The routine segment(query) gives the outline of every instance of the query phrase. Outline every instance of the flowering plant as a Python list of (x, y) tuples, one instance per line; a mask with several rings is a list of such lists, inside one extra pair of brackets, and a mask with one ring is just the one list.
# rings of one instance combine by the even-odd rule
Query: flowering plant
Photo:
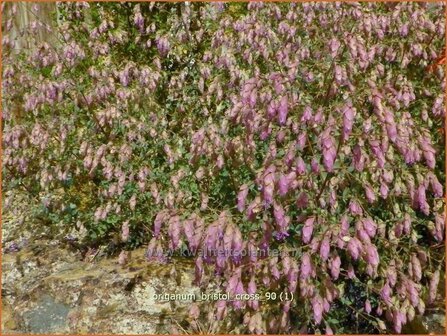
[[(163, 250), (213, 251), (230, 250), (231, 254), (200, 254), (195, 257), (196, 284), (205, 284), (216, 277), (221, 288), (232, 295), (264, 293), (268, 290), (293, 294), (294, 298), (273, 305), (257, 300), (217, 301), (210, 319), (212, 324), (230, 314), (239, 314), (246, 323), (243, 332), (266, 333), (303, 331), (350, 332), (337, 317), (337, 309), (353, 313), (373, 331), (386, 330), (387, 325), (397, 332), (436, 299), (436, 292), (444, 267), (444, 174), (445, 138), (437, 130), (444, 127), (445, 72), (441, 66), (429, 73), (425, 69), (437, 58), (445, 43), (444, 3), (300, 3), (280, 4), (252, 2), (247, 4), (203, 3), (58, 3), (58, 28), (48, 29), (53, 43), (47, 41), (17, 53), (13, 36), (8, 34), (12, 20), (5, 22), (3, 45), (3, 189), (22, 189), (40, 200), (35, 210), (47, 225), (54, 225), (64, 232), (78, 226), (88, 229), (87, 241), (106, 240), (118, 232), (126, 249), (148, 242), (148, 260), (167, 263)], [(33, 30), (46, 28), (38, 20), (31, 22), (25, 37), (33, 41)], [(201, 313), (195, 305), (192, 314), (197, 318)], [(351, 292), (355, 289), (361, 293), (354, 299)], [(272, 250), (282, 252), (271, 257)]]

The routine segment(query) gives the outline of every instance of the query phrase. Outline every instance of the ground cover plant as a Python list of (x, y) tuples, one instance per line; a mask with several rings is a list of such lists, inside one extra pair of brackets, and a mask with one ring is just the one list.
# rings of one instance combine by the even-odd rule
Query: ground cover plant
[[(445, 45), (444, 3), (59, 3), (53, 27), (48, 27), (48, 40), (34, 43), (35, 31), (46, 28), (39, 20), (38, 5), (29, 14), (31, 22), (22, 36), (30, 47), (18, 49), (15, 36), (8, 34), (12, 20), (4, 17), (2, 47), (3, 191), (31, 195), (29, 214), (35, 224), (61, 237), (75, 230), (85, 231), (83, 244), (92, 245), (116, 241), (123, 260), (128, 250), (147, 244), (148, 262), (170, 262), (169, 251), (185, 252), (195, 260), (196, 283), (203, 286), (211, 282), (232, 295), (247, 294), (251, 300), (214, 301), (209, 314), (192, 305), (192, 318), (207, 317), (211, 325), (231, 317), (244, 333), (333, 332), (401, 332), (403, 326), (437, 302), (437, 291), (445, 274), (444, 160), (445, 156), (444, 115), (445, 70), (437, 63)], [(273, 292), (293, 295), (293, 300), (266, 302), (255, 296)], [(13, 202), (3, 199), (5, 206), (14, 206)]]

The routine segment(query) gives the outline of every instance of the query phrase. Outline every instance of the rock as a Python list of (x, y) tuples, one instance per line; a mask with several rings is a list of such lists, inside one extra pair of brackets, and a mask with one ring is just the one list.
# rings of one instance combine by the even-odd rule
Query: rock
[(26, 331), (30, 333), (61, 333), (68, 332), (67, 317), (70, 307), (60, 303), (55, 302), (54, 298), (44, 294), (37, 303), (36, 306), (23, 313), (23, 317)]
[[(2, 276), (5, 306), (2, 330), (35, 333), (108, 333), (134, 334), (169, 333), (174, 320), (181, 321), (187, 317), (190, 302), (184, 301), (167, 302), (156, 300), (153, 294), (185, 294), (198, 293), (199, 289), (191, 284), (195, 275), (193, 261), (178, 260), (164, 265), (149, 264), (144, 258), (144, 249), (132, 251), (132, 258), (126, 266), (119, 265), (116, 258), (96, 258), (94, 262), (80, 261), (81, 257), (74, 252), (46, 241), (35, 241), (19, 251), (5, 255), (3, 259), (3, 272)], [(36, 250), (36, 244), (41, 248)], [(15, 307), (14, 311), (9, 307)]]
[(404, 333), (413, 334), (428, 334), (428, 331), (425, 324), (424, 325), (423, 320), (421, 316), (415, 316), (415, 317), (411, 322), (404, 325), (403, 329)]
[(440, 334), (445, 335), (445, 317), (446, 319), (445, 313), (427, 313), (423, 318), (423, 323), (430, 334), (436, 334), (436, 335)]
[(3, 304), (2, 307), (2, 318), (1, 325), (2, 331), (6, 332), (10, 332), (16, 330), (18, 326), (17, 327), (17, 323), (14, 318), (14, 314), (9, 304)]
[(436, 313), (428, 312), (423, 316), (417, 315), (411, 322), (406, 324), (403, 329), (403, 333), (410, 334), (434, 334), (436, 335), (445, 334), (445, 314)]

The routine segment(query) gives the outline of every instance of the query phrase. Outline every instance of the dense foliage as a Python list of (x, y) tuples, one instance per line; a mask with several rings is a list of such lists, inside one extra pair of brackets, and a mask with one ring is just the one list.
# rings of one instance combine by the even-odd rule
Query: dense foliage
[[(240, 317), (241, 332), (356, 332), (345, 319), (355, 317), (360, 332), (398, 331), (435, 300), (440, 277), (444, 276), (444, 173), (445, 139), (443, 135), (445, 76), (443, 67), (426, 68), (441, 54), (445, 43), (444, 3), (303, 3), (297, 4), (225, 3), (60, 3), (57, 14), (57, 28), (51, 30), (51, 43), (33, 44), (33, 31), (39, 27), (37, 11), (25, 37), (36, 47), (16, 52), (8, 31), (12, 23), (5, 18), (3, 42), (3, 189), (29, 193), (40, 202), (28, 211), (64, 235), (75, 228), (86, 230), (86, 243), (102, 242), (119, 233), (125, 250), (147, 243), (149, 261), (170, 261), (161, 251), (231, 251), (230, 255), (194, 253), (197, 285), (212, 281), (231, 294), (293, 293), (295, 300), (271, 303), (258, 300), (217, 301), (209, 323), (215, 323), (229, 314)], [(192, 316), (197, 317), (202, 313), (193, 305)], [(259, 252), (280, 251), (276, 255)]]

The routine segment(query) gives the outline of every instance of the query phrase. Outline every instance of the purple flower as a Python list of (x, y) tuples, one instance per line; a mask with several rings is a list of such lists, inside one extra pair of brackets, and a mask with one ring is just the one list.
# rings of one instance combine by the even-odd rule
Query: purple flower
[(393, 315), (393, 326), (396, 333), (401, 333), (402, 324), (404, 324), (404, 320), (405, 316), (401, 311), (396, 310)]
[(201, 282), (204, 270), (203, 265), (203, 259), (200, 257), (199, 256), (196, 260), (195, 265), (195, 276), (194, 283), (196, 284), (200, 284)]
[(168, 53), (170, 49), (170, 44), (167, 38), (163, 36), (164, 37), (158, 37), (160, 38), (156, 39), (156, 45), (159, 52), (161, 56), (166, 56)]
[(248, 194), (248, 186), (245, 184), (240, 187), (240, 190), (237, 196), (237, 209), (242, 213), (245, 208), (246, 199)]
[(387, 304), (391, 304), (391, 289), (388, 283), (386, 283), (382, 288), (380, 292), (380, 296)]
[(300, 278), (304, 280), (310, 277), (312, 272), (312, 266), (310, 257), (308, 253), (304, 253), (304, 255), (302, 256), (300, 272)]
[(299, 175), (301, 175), (305, 174), (306, 170), (306, 166), (302, 158), (300, 156), (297, 160), (296, 165), (296, 170)]
[(140, 31), (143, 31), (144, 29), (144, 19), (141, 13), (142, 12), (136, 12), (134, 18), (134, 24), (138, 27)]
[(181, 224), (179, 216), (172, 216), (169, 221), (168, 224), (168, 234), (171, 240), (170, 242), (171, 244), (172, 249), (176, 249), (179, 247), (180, 241), (180, 236), (182, 224)]
[(416, 255), (417, 254), (412, 254), (411, 259), (411, 263), (413, 275), (414, 280), (418, 282), (422, 279), (422, 267), (420, 261)]
[(345, 236), (347, 236), (349, 233), (349, 221), (347, 216), (345, 214), (341, 219), (341, 229), (340, 233)]
[(284, 231), (288, 226), (288, 217), (285, 216), (285, 212), (283, 208), (280, 204), (274, 202), (273, 209), (275, 220), (279, 227), (281, 231)]
[(127, 242), (127, 241), (129, 237), (129, 222), (128, 220), (124, 222), (123, 221), (122, 228), (121, 238), (123, 242)]
[(410, 301), (413, 307), (417, 307), (419, 304), (419, 295), (418, 291), (414, 282), (408, 279), (406, 279), (404, 283), (406, 288), (405, 288), (408, 295), (409, 295)]
[(198, 319), (200, 314), (200, 309), (198, 305), (197, 304), (193, 304), (190, 306), (189, 313), (189, 317), (193, 319)]
[(372, 310), (371, 304), (369, 300), (367, 299), (365, 302), (365, 312), (369, 314)]
[(349, 207), (349, 211), (350, 211), (352, 215), (361, 215), (363, 214), (363, 210), (362, 209), (356, 200), (351, 200), (348, 207)]
[(271, 101), (267, 107), (267, 115), (268, 119), (272, 119), (276, 116), (277, 110), (277, 103), (276, 105), (275, 101)]
[(341, 44), (336, 38), (332, 38), (329, 43), (329, 48), (331, 57), (334, 58), (336, 56), (339, 49), (341, 45)]
[(402, 25), (401, 25), (399, 29), (399, 32), (402, 37), (406, 37), (408, 35), (409, 29), (409, 25), (410, 24), (406, 23)]
[(252, 219), (256, 216), (255, 215), (257, 211), (258, 213), (261, 202), (261, 201), (259, 197), (256, 197), (248, 206), (246, 212), (246, 214), (249, 220), (254, 220)]
[(189, 218), (189, 219), (183, 221), (183, 232), (184, 232), (188, 242), (189, 242), (190, 248), (195, 244), (193, 244), (194, 226), (194, 220), (193, 218)]
[(226, 289), (226, 291), (233, 294), (235, 293), (238, 286), (239, 286), (241, 275), (241, 270), (239, 267), (230, 278), (228, 281)]
[(377, 163), (379, 167), (380, 168), (384, 168), (385, 162), (385, 157), (382, 149), (381, 149), (379, 141), (375, 140), (370, 140), (369, 143), (370, 143), (371, 149), (376, 158)]
[(119, 265), (125, 265), (127, 263), (128, 259), (128, 251), (124, 251), (124, 250), (119, 254), (118, 261)]
[(320, 255), (323, 260), (326, 261), (328, 258), (330, 250), (330, 245), (329, 240), (326, 236), (321, 243), (320, 248)]
[(308, 197), (306, 193), (305, 192), (301, 192), (299, 196), (296, 203), (297, 207), (301, 209), (306, 208), (308, 204)]
[(252, 276), (249, 283), (247, 287), (247, 293), (250, 294), (255, 294), (257, 289), (256, 283), (255, 281), (255, 277)]
[(303, 123), (305, 123), (311, 120), (312, 120), (312, 111), (311, 107), (307, 106), (304, 109), (303, 116), (302, 114), (301, 121)]
[(340, 272), (341, 260), (339, 256), (337, 255), (332, 261), (330, 270), (332, 278), (335, 280), (337, 280), (339, 276)]
[(356, 277), (353, 266), (350, 264), (348, 267), (347, 274), (349, 279), (354, 279)]
[(352, 130), (352, 129), (354, 122), (356, 112), (355, 108), (353, 108), (351, 104), (349, 104), (344, 107), (343, 111), (343, 138), (346, 140), (349, 136)]
[(337, 152), (334, 138), (330, 135), (331, 130), (332, 129), (328, 128), (323, 133), (321, 137), (321, 143), (323, 155), (323, 164), (326, 169), (328, 172), (332, 172), (335, 159), (336, 159)]
[(237, 227), (235, 227), (233, 236), (232, 245), (232, 250), (234, 255), (233, 260), (236, 261), (240, 261), (241, 257), (241, 253), (243, 245), (242, 235), (240, 231)]
[(5, 253), (12, 253), (20, 251), (21, 248), (20, 247), (18, 243), (17, 242), (13, 242), (6, 248), (5, 249)]
[(275, 166), (271, 165), (267, 169), (264, 174), (263, 179), (263, 194), (264, 202), (267, 206), (273, 202), (273, 195), (275, 183), (275, 170), (276, 170)]
[(361, 253), (362, 249), (362, 245), (360, 241), (355, 237), (354, 237), (350, 239), (348, 243), (347, 248), (350, 253), (352, 258), (356, 261), (359, 257)]
[(281, 175), (278, 181), (278, 186), (279, 194), (280, 196), (284, 196), (287, 194), (289, 187), (289, 181), (286, 175)]
[(365, 159), (362, 153), (362, 150), (360, 146), (359, 145), (355, 145), (353, 149), (353, 162), (354, 166), (357, 171), (363, 171), (365, 162)]
[(366, 260), (369, 264), (373, 266), (377, 266), (379, 263), (379, 256), (377, 250), (377, 249), (374, 245), (370, 244), (366, 247)]
[(297, 148), (301, 150), (304, 148), (307, 140), (307, 134), (304, 130), (303, 132), (300, 132), (297, 137)]
[(318, 161), (314, 158), (313, 158), (311, 162), (311, 168), (312, 172), (316, 174), (319, 173), (320, 170)]
[(317, 294), (317, 295), (313, 297), (311, 302), (313, 311), (314, 319), (316, 323), (316, 324), (320, 324), (323, 316), (323, 301), (320, 295)]
[(309, 243), (311, 239), (314, 226), (315, 218), (316, 217), (311, 217), (306, 220), (302, 230), (302, 238), (304, 243)]
[(287, 272), (288, 287), (291, 292), (293, 292), (296, 290), (298, 282), (298, 275), (299, 271), (298, 266), (296, 263), (297, 262), (293, 262), (290, 269), (288, 273)]
[(422, 183), (418, 188), (416, 192), (417, 202), (421, 211), (426, 215), (429, 215), (430, 211), (429, 205), (426, 200), (426, 190), (424, 185)]
[(386, 199), (388, 195), (389, 191), (388, 185), (386, 183), (382, 182), (380, 186), (380, 193), (382, 198)]
[(323, 111), (320, 107), (317, 111), (317, 112), (314, 117), (313, 123), (316, 125), (319, 125), (323, 123), (324, 122), (324, 118)]
[(368, 233), (369, 237), (372, 238), (376, 235), (377, 225), (370, 217), (368, 217), (362, 220), (364, 230)]
[(278, 112), (278, 120), (280, 125), (284, 125), (286, 122), (288, 111), (288, 103), (287, 96), (283, 96), (280, 101), (279, 103)]
[(442, 197), (444, 193), (443, 186), (438, 180), (436, 176), (432, 172), (431, 174), (430, 172), (429, 179), (433, 193), (436, 197)]
[(154, 223), (154, 236), (157, 237), (159, 236), (160, 232), (161, 226), (165, 221), (167, 217), (167, 213), (165, 211), (161, 211), (156, 215)]
[(376, 201), (376, 197), (374, 191), (370, 185), (368, 184), (367, 184), (364, 186), (366, 197), (369, 203), (372, 203)]

